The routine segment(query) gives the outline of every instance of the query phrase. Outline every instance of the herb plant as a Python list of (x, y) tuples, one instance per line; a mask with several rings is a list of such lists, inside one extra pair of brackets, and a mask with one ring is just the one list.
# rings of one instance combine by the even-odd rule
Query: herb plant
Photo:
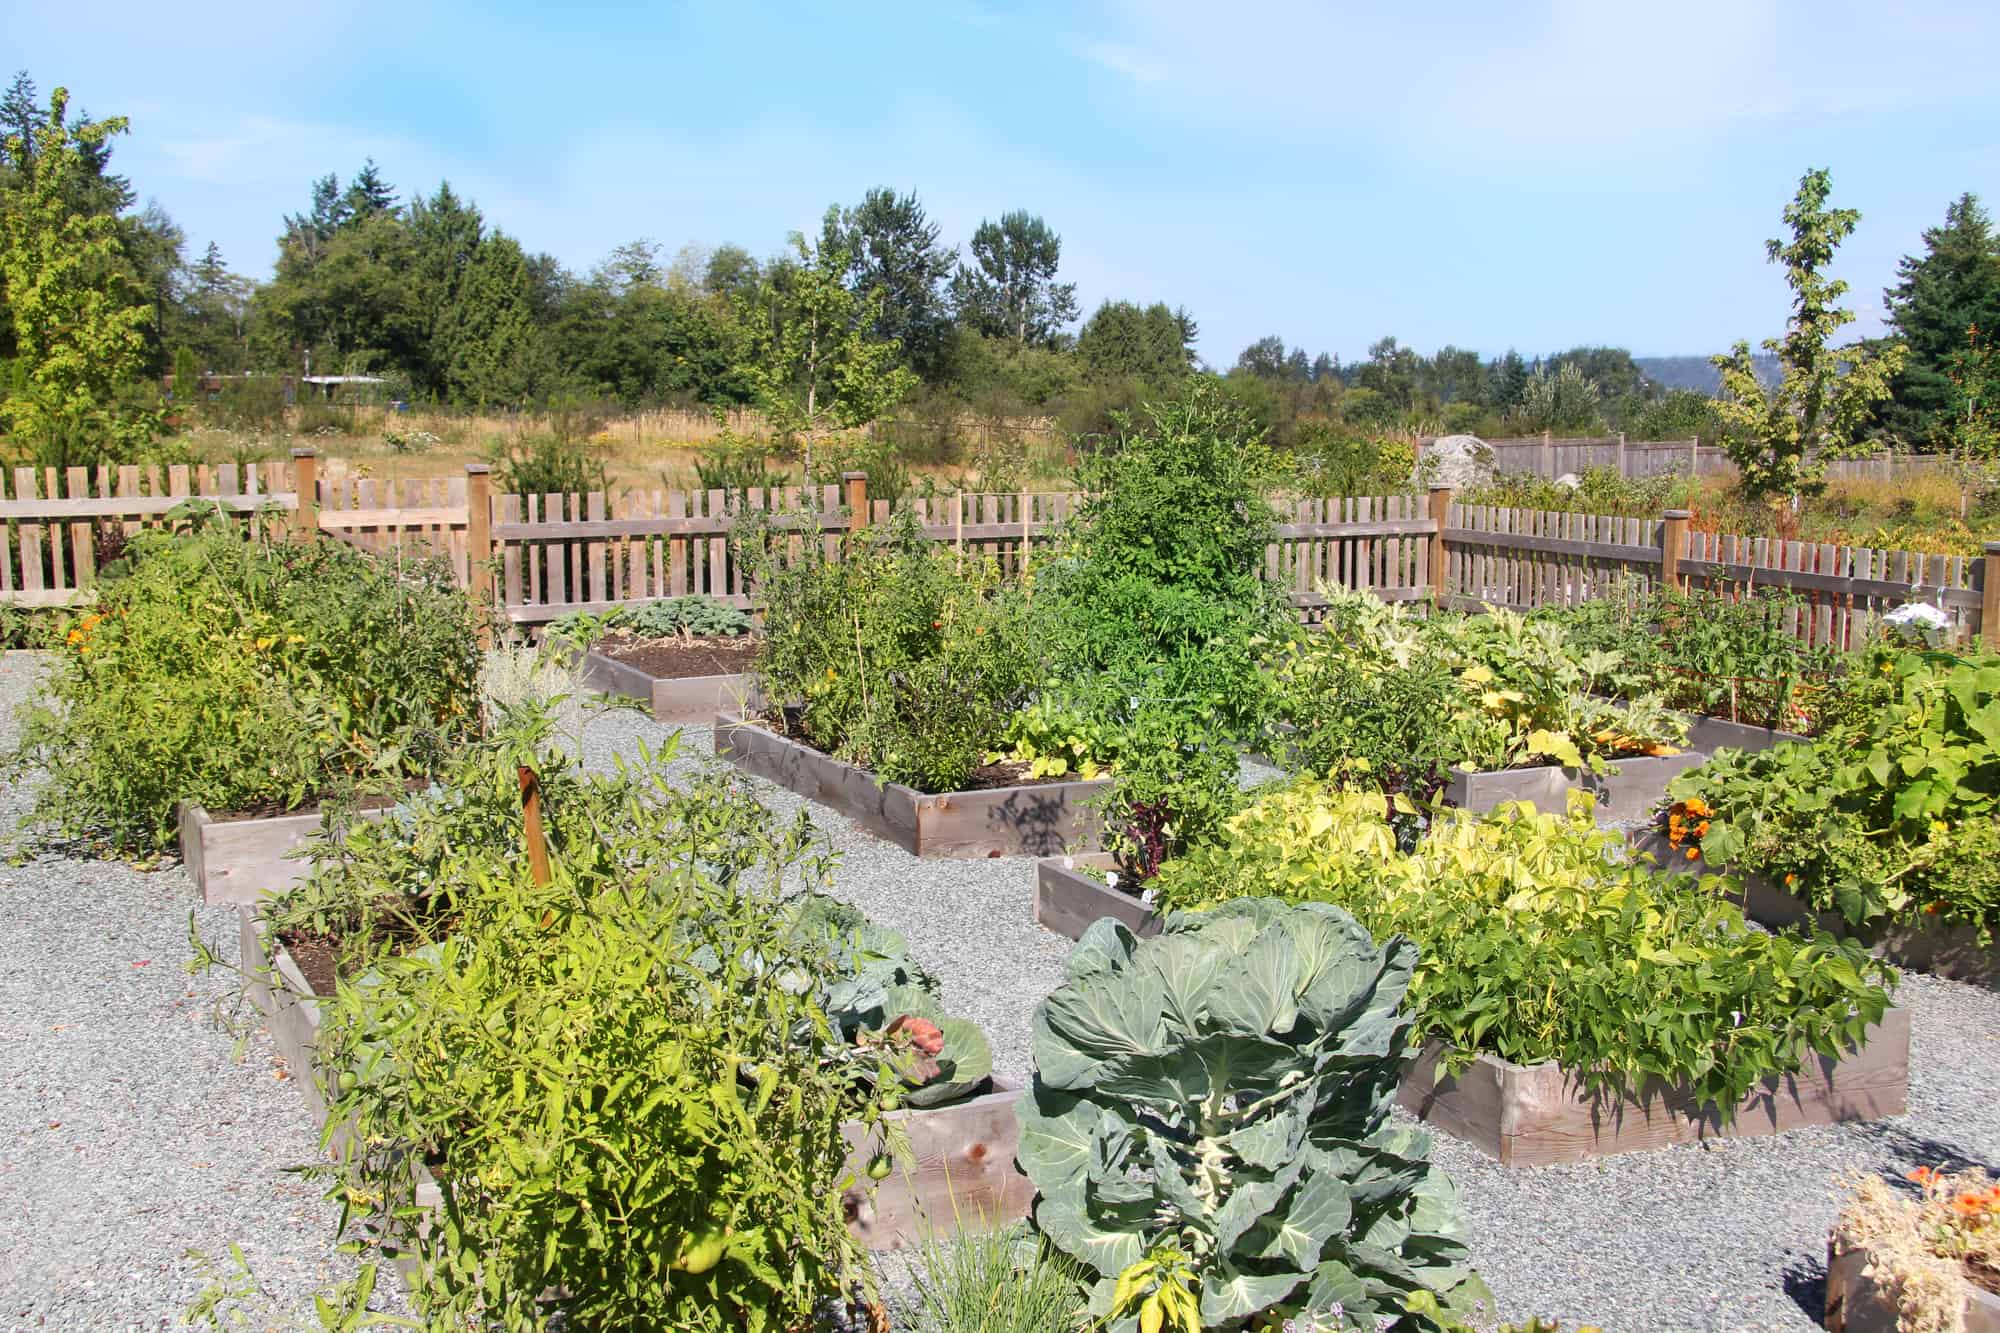
[[(1467, 1268), (1462, 1217), (1452, 1183), (1428, 1161), (1428, 1135), (1390, 1123), (1389, 1112), (1406, 1056), (1411, 1019), (1400, 1010), (1417, 955), (1407, 938), (1376, 945), (1354, 919), (1334, 907), (1263, 902), (1170, 918), (1162, 937), (1142, 941), (1108, 918), (1088, 930), (1066, 963), (1068, 981), (1037, 1007), (1034, 1022), (1035, 1088), (1021, 1108), (1020, 1164), (1040, 1191), (1033, 1218), (1041, 1234), (1095, 1277), (1089, 1309), (1116, 1330), (1260, 1328), (1295, 1312), (1341, 1307), (1348, 1327), (1375, 1327), (1425, 1303), (1436, 1312), (1465, 1308), (1485, 1290)], [(1398, 1327), (1438, 1328), (1443, 1320), (1417, 1315)]]
[(6, 771), (47, 770), (31, 820), (56, 836), (96, 836), (119, 852), (144, 854), (172, 846), (181, 799), (221, 812), (263, 806), (286, 808), (360, 789), (400, 791), (405, 781), (434, 773), (448, 752), (478, 731), (476, 617), (443, 564), (368, 555), (328, 541), (294, 544), (273, 541), (254, 524), (208, 523), (189, 531), (145, 531), (132, 538), (124, 574), (104, 580), (96, 607), (73, 622), (38, 693), (22, 710), (19, 749), (7, 758)]
[(1378, 936), (1407, 935), (1422, 950), (1410, 990), (1418, 1038), (1442, 1043), (1446, 1072), (1461, 1070), (1483, 1051), (1525, 1066), (1555, 1060), (1590, 1086), (1637, 1091), (1650, 1076), (1688, 1085), (1701, 1102), (1727, 1115), (1761, 1079), (1795, 1072), (1815, 1053), (1834, 1057), (1857, 1042), (1888, 1006), (1884, 985), (1893, 975), (1857, 945), (1821, 934), (1753, 931), (1716, 889), (1687, 875), (1667, 877), (1625, 858), (1621, 835), (1596, 828), (1584, 800), (1566, 817), (1536, 814), (1527, 804), (1506, 805), (1487, 818), (1452, 811), (1432, 825), (1410, 853), (1400, 849), (1387, 797), (1302, 780), (1267, 793), (1232, 820), (1229, 837), (1167, 864), (1155, 887), (1162, 910), (1201, 909), (1262, 896), (1338, 905)]

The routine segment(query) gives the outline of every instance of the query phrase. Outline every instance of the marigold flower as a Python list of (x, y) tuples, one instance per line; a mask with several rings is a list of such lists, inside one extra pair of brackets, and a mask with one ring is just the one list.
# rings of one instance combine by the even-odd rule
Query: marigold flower
[(1697, 860), (1700, 856), (1700, 849), (1697, 847), (1689, 847), (1686, 851), (1686, 858), (1689, 860)]
[(1983, 1193), (1965, 1192), (1955, 1197), (1952, 1202), (1953, 1209), (1960, 1217), (1967, 1218), (1976, 1217), (1988, 1211), (1989, 1203), (1987, 1198)]
[(1787, 887), (1795, 886), (1797, 882), (1797, 874), (1788, 872), (1784, 877), (1784, 882)]
[(1907, 1179), (1922, 1186), (1928, 1187), (1936, 1183), (1940, 1177), (1940, 1173), (1932, 1167), (1920, 1166), (1905, 1174)]

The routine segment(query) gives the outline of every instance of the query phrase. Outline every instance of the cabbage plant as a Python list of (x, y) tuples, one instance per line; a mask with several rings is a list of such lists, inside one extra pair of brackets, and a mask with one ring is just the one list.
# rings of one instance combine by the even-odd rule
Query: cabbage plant
[(1172, 915), (1159, 937), (1142, 941), (1108, 918), (1090, 927), (1067, 962), (1068, 981), (1036, 1009), (1033, 1037), (1035, 1087), (1021, 1108), (1020, 1163), (1039, 1191), (1034, 1218), (1042, 1234), (1096, 1276), (1090, 1308), (1118, 1331), (1139, 1328), (1147, 1284), (1170, 1272), (1198, 1302), (1201, 1327), (1226, 1331), (1309, 1310), (1344, 1327), (1375, 1328), (1378, 1317), (1414, 1316), (1400, 1327), (1429, 1327), (1487, 1295), (1468, 1267), (1456, 1187), (1429, 1160), (1429, 1135), (1388, 1123), (1411, 1032), (1401, 1005), (1416, 962), (1416, 946), (1398, 935), (1379, 947), (1351, 916), (1329, 905), (1243, 899), (1206, 913)]

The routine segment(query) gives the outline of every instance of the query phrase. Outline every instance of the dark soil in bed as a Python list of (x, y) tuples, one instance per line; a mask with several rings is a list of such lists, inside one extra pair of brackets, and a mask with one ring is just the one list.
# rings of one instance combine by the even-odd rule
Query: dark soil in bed
[(314, 995), (331, 996), (336, 992), (337, 970), (335, 960), (335, 942), (329, 937), (300, 932), (291, 932), (282, 936), (280, 941), (300, 970)]
[(598, 642), (595, 651), (661, 679), (680, 679), (744, 673), (751, 670), (760, 642), (752, 635), (647, 639), (616, 631)]

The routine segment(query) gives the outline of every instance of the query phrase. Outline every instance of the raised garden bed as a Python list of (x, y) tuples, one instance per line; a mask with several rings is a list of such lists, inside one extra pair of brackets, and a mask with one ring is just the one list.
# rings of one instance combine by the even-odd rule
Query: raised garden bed
[[(1868, 1273), (1873, 1257), (1867, 1246), (1843, 1246), (1837, 1240), (1829, 1239), (1823, 1323), (1830, 1333), (1898, 1333), (1902, 1326), (1894, 1301)], [(2000, 1333), (2000, 1296), (1968, 1282), (1962, 1312), (1964, 1333)]]
[(865, 769), (779, 735), (730, 711), (714, 718), (714, 752), (740, 768), (836, 810), (870, 832), (920, 857), (971, 859), (1016, 855), (1049, 855), (1070, 847), (1094, 845), (1098, 834), (1098, 816), (1092, 804), (1109, 790), (1110, 780), (1057, 782), (928, 795), (898, 783), (885, 783)]
[(1106, 884), (1105, 876), (1116, 869), (1109, 853), (1045, 857), (1037, 861), (1034, 909), (1037, 923), (1071, 940), (1077, 940), (1092, 923), (1105, 916), (1114, 917), (1139, 936), (1157, 935), (1161, 924), (1157, 914), (1133, 894)]
[(1484, 1053), (1459, 1075), (1436, 1081), (1437, 1049), (1426, 1049), (1402, 1078), (1397, 1103), (1435, 1128), (1469, 1143), (1506, 1166), (1541, 1166), (1716, 1138), (1760, 1137), (1809, 1126), (1880, 1119), (1906, 1111), (1910, 1020), (1908, 1010), (1893, 1007), (1868, 1033), (1861, 1047), (1836, 1061), (1816, 1056), (1797, 1076), (1770, 1079), (1739, 1102), (1734, 1119), (1726, 1125), (1713, 1110), (1700, 1110), (1689, 1092), (1654, 1081), (1639, 1095), (1592, 1094), (1554, 1062), (1525, 1067)]
[(1800, 734), (1699, 714), (1683, 713), (1689, 724), (1689, 748), (1708, 754), (1727, 747), (1756, 753), (1787, 742), (1806, 742), (1811, 739)]
[[(1837, 1063), (1820, 1059), (1792, 1079), (1772, 1080), (1741, 1102), (1734, 1121), (1726, 1127), (1715, 1113), (1698, 1111), (1690, 1095), (1662, 1085), (1650, 1087), (1643, 1098), (1593, 1096), (1553, 1062), (1527, 1067), (1484, 1054), (1458, 1077), (1435, 1081), (1436, 1050), (1428, 1051), (1403, 1075), (1398, 1103), (1441, 1131), (1468, 1142), (1506, 1165), (1542, 1165), (1654, 1148), (1706, 1138), (1768, 1135), (1799, 1127), (1899, 1115), (1906, 1109), (1909, 1026), (1908, 1011), (1893, 1008), (1871, 1032), (1863, 1048)], [(1068, 938), (1078, 939), (1093, 921), (1111, 915), (1141, 936), (1158, 933), (1159, 917), (1132, 895), (1104, 884), (1110, 857), (1045, 858), (1036, 864), (1036, 921)]]
[[(946, 1106), (891, 1113), (908, 1138), (914, 1167), (906, 1170), (902, 1163), (876, 1186), (872, 1202), (859, 1182), (842, 1195), (850, 1230), (872, 1250), (899, 1250), (920, 1244), (927, 1233), (941, 1238), (959, 1233), (976, 1234), (1000, 1229), (1028, 1215), (1034, 1197), (1033, 1183), (1014, 1166), (1020, 1127), (1014, 1110), (1022, 1089), (995, 1077), (988, 1093)], [(851, 1148), (847, 1167), (864, 1183), (867, 1160), (863, 1127), (853, 1121), (843, 1128)]]
[[(582, 681), (590, 689), (643, 702), (661, 722), (679, 725), (707, 724), (718, 714), (755, 706), (755, 677), (746, 670), (717, 671), (716, 666), (747, 667), (756, 650), (755, 641), (744, 640), (643, 641), (608, 641), (587, 652), (582, 663)], [(741, 641), (743, 651), (730, 651)]]
[[(192, 802), (180, 803), (180, 851), (186, 870), (205, 904), (254, 904), (263, 896), (283, 892), (302, 880), (311, 867), (308, 861), (288, 855), (322, 826), (323, 811), (265, 816), (215, 814)], [(390, 803), (375, 798), (348, 812), (350, 818), (380, 818)]]
[[(872, 1249), (902, 1249), (919, 1243), (927, 1229), (942, 1239), (961, 1230), (979, 1232), (997, 1229), (1028, 1215), (1033, 1188), (1014, 1165), (1019, 1130), (1013, 1108), (1021, 1089), (996, 1077), (988, 1093), (943, 1107), (891, 1113), (909, 1139), (913, 1170), (897, 1169), (876, 1185), (872, 1203), (859, 1183), (842, 1197), (851, 1230)], [(319, 1127), (324, 1128), (328, 1109), (315, 1077), (314, 1053), (321, 1012), (303, 971), (282, 944), (272, 939), (253, 907), (240, 907), (241, 964), (249, 977), (248, 990)], [(869, 1159), (862, 1125), (851, 1121), (843, 1128), (851, 1150), (847, 1169), (864, 1182)], [(433, 1183), (420, 1186), (420, 1201), (432, 1207), (441, 1202)], [(335, 1134), (334, 1153), (343, 1151), (344, 1135)]]
[(1552, 765), (1496, 771), (1455, 772), (1444, 793), (1449, 804), (1477, 813), (1486, 813), (1505, 802), (1528, 801), (1541, 813), (1565, 814), (1571, 790), (1589, 790), (1596, 798), (1599, 823), (1640, 819), (1664, 797), (1667, 784), (1677, 775), (1704, 762), (1707, 753), (1692, 749), (1672, 756), (1638, 756), (1612, 761), (1614, 771), (1601, 775)]
[[(1756, 874), (1730, 874), (1740, 887), (1731, 898), (1749, 919), (1770, 929), (1781, 929), (1810, 921), (1834, 936), (1858, 939), (1876, 956), (1896, 966), (2000, 990), (2000, 941), (1981, 945), (1972, 927), (1881, 922), (1857, 930), (1836, 912), (1817, 912), (1802, 899)], [(1726, 868), (1706, 863), (1691, 863), (1656, 829), (1633, 834), (1631, 843), (1635, 853), (1651, 854), (1666, 872), (1700, 869), (1708, 873), (1727, 873)]]

